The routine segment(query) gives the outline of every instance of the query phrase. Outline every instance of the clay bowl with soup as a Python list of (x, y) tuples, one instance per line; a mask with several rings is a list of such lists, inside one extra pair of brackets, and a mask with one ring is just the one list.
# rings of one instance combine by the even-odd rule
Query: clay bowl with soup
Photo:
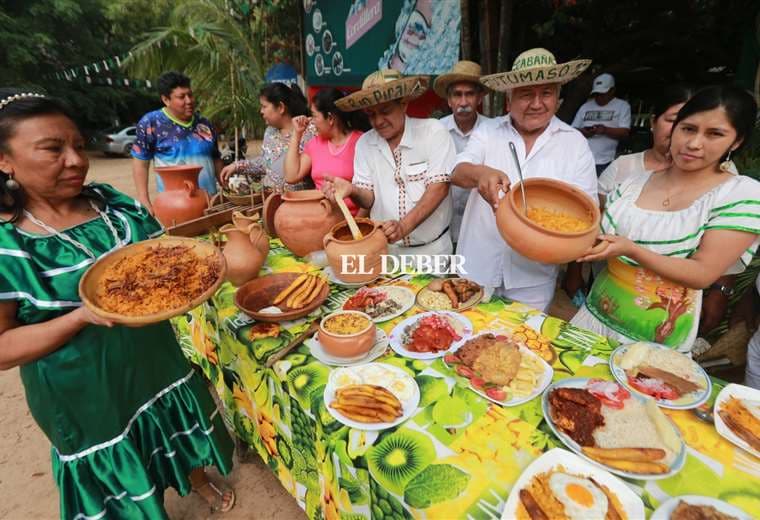
[(525, 257), (538, 262), (553, 264), (567, 263), (580, 257), (594, 244), (599, 233), (600, 213), (598, 206), (593, 199), (581, 190), (574, 186), (559, 180), (546, 178), (532, 178), (524, 181), (528, 210), (527, 215), (524, 211), (520, 183), (513, 185), (508, 193), (500, 200), (496, 213), (496, 222), (500, 233), (509, 246)]
[(326, 316), (321, 320), (318, 331), (318, 340), (326, 353), (336, 358), (354, 358), (364, 355), (373, 347), (376, 337), (376, 327), (370, 316), (362, 312), (356, 311), (338, 311)]

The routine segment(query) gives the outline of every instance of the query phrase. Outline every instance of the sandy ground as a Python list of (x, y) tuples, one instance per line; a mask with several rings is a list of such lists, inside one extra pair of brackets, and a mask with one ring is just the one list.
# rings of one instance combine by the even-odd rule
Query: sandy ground
[[(49, 443), (32, 419), (28, 409), (17, 369), (0, 372), (0, 472), (0, 519), (18, 520), (58, 518), (58, 492), (51, 475)], [(237, 463), (228, 481), (237, 491), (237, 505), (229, 514), (213, 516), (232, 520), (253, 519), (297, 519), (306, 517), (295, 501), (284, 489), (276, 478), (257, 456), (251, 463)], [(135, 193), (131, 178), (130, 159), (106, 158), (94, 153), (91, 158), (90, 177), (94, 181), (106, 182), (131, 195)], [(182, 499), (172, 489), (166, 492), (166, 507), (172, 519), (199, 520), (210, 516), (204, 501), (195, 494)]]
[[(53, 519), (58, 517), (58, 493), (51, 476), (49, 444), (34, 422), (28, 410), (17, 369), (0, 372), (0, 472), (0, 519)], [(295, 519), (305, 517), (295, 501), (284, 489), (276, 478), (257, 456), (252, 463), (237, 463), (228, 481), (236, 488), (238, 505), (223, 518), (233, 519)], [(107, 158), (94, 152), (91, 156), (90, 179), (111, 184), (133, 197), (135, 192), (131, 176), (130, 159), (120, 158)], [(201, 498), (194, 495), (181, 499), (172, 489), (166, 493), (166, 506), (172, 519), (195, 520), (209, 517), (208, 510)], [(550, 310), (551, 314), (567, 318), (575, 311), (563, 293), (559, 292)]]

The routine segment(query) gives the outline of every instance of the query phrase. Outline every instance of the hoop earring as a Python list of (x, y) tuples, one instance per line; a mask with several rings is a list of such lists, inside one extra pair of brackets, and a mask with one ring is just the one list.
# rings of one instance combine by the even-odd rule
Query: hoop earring
[(724, 161), (720, 163), (719, 169), (724, 172), (732, 172), (735, 168), (735, 166), (733, 162), (730, 158), (731, 154), (731, 150), (730, 150), (727, 155), (725, 160)]
[(9, 174), (8, 173), (8, 178), (5, 182), (5, 186), (8, 191), (18, 191), (20, 188), (20, 184)]

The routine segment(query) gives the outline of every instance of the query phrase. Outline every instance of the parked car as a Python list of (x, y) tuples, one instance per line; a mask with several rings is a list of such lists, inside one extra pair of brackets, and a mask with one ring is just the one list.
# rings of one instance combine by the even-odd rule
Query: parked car
[(106, 130), (96, 135), (94, 139), (94, 148), (108, 155), (124, 155), (129, 156), (136, 136), (136, 126), (129, 126), (127, 127), (114, 127)]

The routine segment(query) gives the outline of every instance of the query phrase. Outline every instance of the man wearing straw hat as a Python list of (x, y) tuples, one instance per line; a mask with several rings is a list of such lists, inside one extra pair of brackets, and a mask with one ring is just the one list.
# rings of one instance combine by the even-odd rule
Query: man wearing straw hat
[(427, 78), (420, 76), (403, 77), (396, 70), (386, 69), (370, 74), (364, 81), (361, 90), (336, 101), (336, 106), (345, 111), (364, 110), (373, 128), (361, 136), (356, 145), (352, 182), (337, 178), (327, 178), (323, 190), (329, 198), (350, 196), (357, 205), (370, 210), (370, 218), (380, 222), (390, 245), (389, 252), (395, 255), (449, 255), (453, 249), (449, 229), (451, 214), (451, 200), (449, 196), (450, 173), (456, 157), (454, 144), (446, 129), (438, 120), (412, 118), (405, 115), (408, 101), (423, 94), (428, 88)]
[(561, 85), (574, 79), (590, 65), (590, 60), (577, 60), (559, 65), (549, 50), (537, 48), (523, 52), (516, 58), (512, 70), (482, 77), (480, 82), (492, 89), (507, 92), (511, 113), (474, 131), (464, 152), (458, 155), (451, 183), (464, 188), (476, 188), (469, 197), (463, 220), (457, 253), (463, 255), (468, 276), (482, 285), (495, 289), (496, 294), (525, 303), (541, 310), (546, 310), (553, 296), (559, 266), (529, 260), (510, 248), (501, 237), (496, 226), (494, 212), (502, 192), (507, 192), (511, 184), (519, 181), (517, 166), (510, 151), (509, 142), (514, 143), (524, 178), (546, 177), (558, 179), (575, 185), (597, 200), (597, 184), (594, 159), (584, 135), (555, 117)]
[[(452, 113), (440, 120), (449, 132), (454, 142), (457, 153), (461, 153), (466, 146), (472, 132), (480, 125), (492, 120), (478, 112), (485, 94), (485, 87), (480, 83), (481, 71), (481, 65), (471, 61), (463, 60), (456, 63), (450, 71), (437, 77), (432, 88), (438, 96), (447, 100), (448, 105)], [(453, 207), (451, 226), (452, 240), (457, 243), (462, 219), (470, 191), (453, 185), (451, 191)]]

